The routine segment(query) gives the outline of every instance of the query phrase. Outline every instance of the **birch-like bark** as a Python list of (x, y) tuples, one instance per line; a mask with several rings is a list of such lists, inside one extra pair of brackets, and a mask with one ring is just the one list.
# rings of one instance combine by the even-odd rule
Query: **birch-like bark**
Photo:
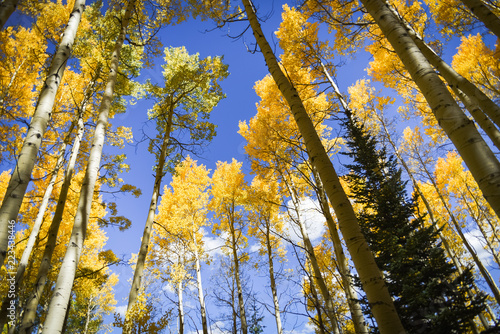
[(73, 284), (86, 233), (91, 207), (101, 159), (109, 113), (114, 94), (114, 89), (117, 78), (120, 54), (135, 1), (130, 0), (128, 4), (123, 18), (121, 22), (121, 30), (112, 54), (110, 70), (100, 107), (86, 171), (80, 194), (80, 196), (72, 232), (56, 284), (44, 325), (44, 334), (53, 334), (61, 332), (64, 322), (64, 318), (70, 297)]
[(274, 310), (275, 319), (277, 327), (277, 334), (283, 334), (283, 330), (282, 326), (280, 309), (276, 283), (275, 278), (273, 259), (273, 248), (271, 244), (270, 235), (271, 232), (269, 223), (266, 224), (265, 239), (268, 257), (269, 270), (270, 284), (271, 289), (273, 298)]
[(461, 0), (479, 20), (484, 23), (487, 28), (494, 34), (500, 39), (500, 18), (496, 16), (484, 2), (480, 0)]
[(197, 277), (197, 281), (198, 297), (200, 305), (200, 314), (201, 314), (203, 334), (208, 334), (208, 324), (207, 320), (205, 302), (204, 298), (204, 294), (202, 284), (201, 270), (200, 261), (196, 237), (193, 232), (194, 249), (195, 261), (195, 268)]
[(9, 17), (13, 14), (17, 7), (19, 0), (4, 0), (0, 5), (0, 30), (4, 30), (3, 29)]
[(276, 83), (291, 109), (294, 118), (305, 143), (308, 155), (317, 169), (328, 196), (339, 222), (339, 226), (354, 264), (358, 273), (372, 311), (382, 334), (388, 333), (395, 334), (405, 333), (391, 297), (374, 257), (362, 233), (353, 209), (341, 184), (332, 163), (329, 158), (297, 92), (281, 69), (271, 47), (265, 38), (252, 5), (249, 0), (242, 0), (244, 7), (257, 42), (262, 52), (269, 70)]
[[(25, 248), (18, 265), (15, 277), (14, 291), (14, 295), (18, 296), (19, 287), (21, 283), (32, 251), (39, 234), (50, 198), (60, 169), (62, 166), (68, 143), (64, 142), (61, 147), (57, 161), (50, 180), (45, 190), (44, 195), (40, 204), (39, 209)], [(0, 312), (0, 333), (7, 322), (8, 308), (11, 299), (6, 295), (3, 301)]]
[(64, 32), (60, 43), (54, 56), (44, 84), (41, 90), (38, 100), (36, 108), (31, 121), (15, 167), (13, 170), (0, 210), (0, 268), (3, 264), (8, 248), (9, 222), (17, 220), (18, 214), (25, 195), (27, 187), (31, 179), (31, 175), (43, 137), (50, 119), (57, 91), (63, 76), (67, 61), (69, 59), (72, 47), (85, 6), (85, 0), (76, 0), (66, 28)]
[(339, 334), (339, 328), (338, 319), (335, 310), (334, 304), (318, 264), (317, 259), (304, 222), (303, 221), (300, 216), (300, 205), (299, 200), (293, 188), (292, 190), (293, 184), (289, 186), (288, 182), (285, 182), (288, 188), (288, 192), (290, 193), (295, 212), (297, 217), (294, 220), (299, 226), (307, 257), (311, 265), (314, 274), (313, 276), (315, 284), (319, 285), (320, 292), (324, 302), (324, 310), (327, 316), (330, 321), (332, 330), (334, 334)]
[(177, 285), (178, 303), (179, 323), (179, 334), (184, 334), (184, 318), (183, 299), (183, 289), (182, 280), (179, 280), (178, 284)]
[(343, 289), (345, 293), (356, 334), (369, 334), (369, 329), (364, 318), (357, 294), (354, 289), (354, 285), (351, 279), (352, 276), (347, 265), (347, 260), (344, 253), (339, 235), (335, 223), (331, 214), (326, 195), (325, 193), (318, 174), (315, 168), (313, 166), (313, 175), (316, 183), (316, 187), (318, 194), (319, 203), (328, 225), (330, 237), (332, 241), (340, 275), (342, 280)]
[(474, 123), (466, 116), (457, 104), (445, 85), (441, 80), (409, 34), (404, 24), (394, 13), (385, 0), (361, 0), (361, 2), (380, 28), (427, 101), (438, 122), (453, 143), (477, 182), (485, 198), (500, 218), (500, 163), (475, 127)]
[(69, 161), (67, 166), (53, 218), (47, 236), (47, 241), (37, 275), (34, 288), (28, 300), (25, 308), (21, 325), (20, 333), (30, 333), (35, 321), (37, 307), (45, 286), (51, 266), (51, 259), (57, 243), (57, 236), (62, 220), (66, 202), (72, 179), (78, 154), (84, 131), (84, 124), (82, 112), (80, 113), (78, 121), (78, 129), (74, 141)]
[(170, 105), (167, 118), (159, 159), (156, 167), (153, 193), (151, 199), (146, 222), (137, 261), (131, 288), (129, 295), (129, 299), (127, 309), (127, 314), (131, 311), (137, 300), (141, 284), (142, 277), (149, 246), (149, 241), (151, 236), (154, 219), (161, 187), (162, 180), (164, 173), (164, 165), (170, 138), (174, 106)]
[(242, 334), (248, 334), (248, 326), (247, 322), (245, 309), (244, 304), (244, 299), (243, 292), (240, 275), (240, 269), (239, 267), (240, 263), (237, 252), (237, 241), (236, 232), (234, 226), (234, 217), (235, 216), (231, 215), (229, 223), (230, 227), (231, 238), (232, 246), (231, 245), (233, 255), (234, 273), (234, 277), (237, 289), (238, 306), (240, 312), (239, 316), (240, 320)]
[(474, 101), (490, 119), (498, 126), (500, 126), (500, 107), (494, 102), (474, 84), (457, 72), (440, 57), (422, 38), (416, 31), (395, 12), (393, 13), (398, 16), (405, 25), (407, 32), (430, 64), (435, 68), (446, 81), (450, 87), (458, 89)]

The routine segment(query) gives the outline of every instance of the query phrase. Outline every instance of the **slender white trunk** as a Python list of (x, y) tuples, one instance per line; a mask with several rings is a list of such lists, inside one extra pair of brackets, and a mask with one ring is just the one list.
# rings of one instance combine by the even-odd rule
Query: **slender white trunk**
[(497, 38), (500, 38), (500, 18), (495, 15), (482, 0), (463, 0), (462, 1), (480, 21), (482, 21), (489, 30), (497, 36)]
[(169, 113), (168, 113), (165, 130), (158, 162), (156, 167), (153, 193), (151, 199), (147, 217), (140, 248), (129, 297), (127, 309), (127, 314), (131, 311), (135, 304), (140, 290), (142, 277), (149, 246), (149, 241), (151, 236), (154, 219), (161, 187), (162, 180), (164, 171), (164, 167), (167, 150), (169, 144), (174, 106), (170, 105)]
[(277, 327), (277, 334), (283, 334), (283, 330), (281, 320), (281, 315), (280, 311), (279, 302), (275, 277), (273, 259), (273, 249), (270, 238), (271, 231), (269, 222), (266, 222), (266, 226), (265, 237), (267, 251), (268, 257), (269, 270), (270, 284), (271, 289), (273, 298), (274, 309), (274, 313)]
[(382, 334), (390, 333), (395, 334), (405, 333), (381, 272), (376, 264), (375, 259), (362, 233), (352, 206), (343, 189), (333, 165), (324, 148), (313, 124), (296, 90), (282, 71), (279, 65), (271, 47), (265, 38), (252, 5), (249, 0), (242, 0), (254, 35), (265, 59), (269, 71), (287, 102), (304, 141), (309, 157), (317, 169), (328, 196), (339, 222), (339, 226), (361, 281), (372, 311)]
[(436, 119), (453, 143), (477, 182), (485, 198), (500, 218), (500, 163), (475, 127), (474, 123), (466, 116), (457, 104), (449, 91), (413, 40), (410, 36), (402, 21), (396, 16), (387, 2), (383, 0), (361, 0), (362, 4), (373, 18), (403, 63), (405, 67), (429, 104)]
[(179, 334), (184, 334), (184, 318), (183, 299), (183, 287), (182, 280), (179, 280), (178, 284), (177, 284), (178, 304), (178, 312), (179, 320), (178, 318), (179, 324)]
[(34, 167), (38, 152), (50, 118), (52, 111), (56, 94), (64, 73), (67, 61), (69, 58), (79, 23), (85, 7), (85, 0), (76, 0), (66, 28), (60, 43), (54, 56), (46, 79), (40, 93), (36, 108), (29, 126), (27, 134), (7, 188), (5, 196), (0, 209), (0, 266), (2, 266), (8, 249), (9, 222), (17, 220), (18, 214), (28, 185), (31, 179), (31, 174)]
[(78, 120), (78, 128), (76, 137), (75, 137), (70, 157), (65, 173), (54, 215), (51, 224), (49, 228), (47, 240), (38, 271), (35, 286), (26, 304), (21, 326), (20, 333), (30, 333), (35, 321), (37, 307), (45, 286), (51, 266), (51, 259), (56, 246), (57, 236), (64, 211), (67, 197), (70, 187), (80, 146), (84, 131), (84, 122), (81, 113)]
[(196, 236), (193, 232), (194, 249), (195, 259), (195, 266), (197, 278), (198, 297), (200, 304), (200, 311), (201, 315), (202, 323), (203, 334), (208, 334), (208, 324), (207, 320), (205, 303), (203, 290), (202, 283), (201, 270), (199, 254), (196, 240)]
[(237, 242), (236, 233), (234, 225), (234, 216), (231, 215), (229, 225), (230, 223), (230, 228), (231, 240), (232, 244), (231, 246), (233, 255), (234, 273), (234, 277), (237, 289), (237, 293), (238, 303), (240, 314), (239, 316), (241, 325), (241, 329), (243, 334), (248, 334), (248, 326), (247, 322), (245, 309), (244, 304), (244, 299), (242, 286), (240, 276), (240, 267), (239, 269), (240, 262), (237, 253)]
[(128, 4), (125, 14), (121, 22), (121, 31), (112, 54), (110, 71), (104, 93), (99, 110), (99, 115), (95, 130), (86, 171), (80, 194), (76, 215), (74, 221), (73, 229), (57, 280), (44, 325), (44, 334), (53, 334), (60, 333), (64, 323), (64, 319), (70, 298), (72, 288), (81, 252), (85, 238), (87, 226), (101, 159), (109, 113), (114, 94), (114, 89), (117, 77), (121, 49), (124, 41), (128, 25), (134, 6), (135, 1), (131, 0)]
[(19, 0), (4, 0), (0, 5), (0, 29), (1, 31), (4, 27), (4, 26), (8, 19), (16, 9)]
[[(38, 213), (29, 236), (26, 246), (19, 262), (15, 278), (15, 295), (18, 296), (19, 285), (21, 284), (28, 262), (30, 256), (40, 231), (48, 204), (52, 193), (53, 188), (60, 170), (63, 164), (64, 156), (66, 152), (67, 145), (65, 141), (60, 149), (59, 156), (52, 174), (50, 181), (45, 190), (44, 195), (40, 204)], [(6, 296), (3, 301), (0, 313), (0, 333), (7, 321), (7, 310), (11, 299)]]

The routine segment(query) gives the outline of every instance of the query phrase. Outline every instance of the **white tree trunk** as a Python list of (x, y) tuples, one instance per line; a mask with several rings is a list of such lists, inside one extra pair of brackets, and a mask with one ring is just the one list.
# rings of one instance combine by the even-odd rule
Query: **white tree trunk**
[(9, 222), (16, 221), (28, 185), (31, 179), (31, 174), (34, 167), (38, 152), (52, 112), (56, 93), (63, 76), (67, 61), (70, 56), (72, 47), (77, 31), (78, 26), (85, 7), (85, 0), (76, 0), (66, 28), (60, 43), (54, 56), (44, 84), (41, 90), (35, 111), (29, 126), (16, 166), (13, 170), (6, 192), (4, 199), (0, 208), (0, 266), (2, 266), (8, 249), (8, 234)]
[(200, 261), (197, 243), (196, 241), (196, 237), (193, 232), (194, 249), (195, 259), (195, 268), (197, 277), (197, 281), (198, 297), (200, 304), (200, 311), (201, 315), (202, 323), (203, 334), (208, 334), (208, 325), (206, 313), (206, 309), (203, 289), (202, 285), (202, 281)]
[(131, 311), (135, 304), (140, 290), (142, 277), (149, 246), (149, 242), (153, 228), (153, 224), (157, 206), (164, 171), (164, 167), (167, 150), (169, 144), (174, 106), (171, 104), (167, 118), (166, 126), (158, 162), (156, 168), (154, 186), (147, 217), (136, 265), (128, 302), (127, 313)]
[(462, 1), (480, 21), (482, 21), (489, 30), (497, 36), (497, 38), (500, 38), (500, 18), (495, 15), (485, 4), (482, 0), (463, 0)]
[(427, 101), (438, 122), (455, 146), (477, 182), (485, 198), (500, 218), (500, 163), (477, 130), (473, 122), (469, 120), (457, 104), (446, 87), (418, 47), (410, 36), (403, 22), (395, 15), (385, 0), (361, 0), (362, 4), (373, 18), (405, 66), (407, 70)]
[(53, 334), (60, 333), (62, 329), (80, 256), (84, 241), (96, 182), (98, 175), (104, 142), (109, 113), (114, 94), (114, 89), (117, 78), (120, 54), (125, 37), (128, 25), (134, 6), (135, 1), (131, 0), (128, 4), (125, 14), (121, 22), (121, 31), (112, 54), (110, 70), (104, 93), (99, 110), (99, 114), (95, 130), (86, 171), (80, 194), (79, 200), (72, 233), (54, 290), (44, 325), (44, 334)]
[(36, 282), (32, 292), (26, 304), (21, 325), (20, 334), (30, 333), (35, 321), (37, 307), (45, 286), (51, 266), (51, 259), (57, 243), (57, 236), (62, 219), (67, 197), (70, 187), (80, 146), (84, 131), (84, 123), (81, 113), (78, 120), (78, 128), (76, 137), (75, 137), (69, 161), (65, 172), (64, 179), (60, 192), (56, 207), (49, 230), (46, 244), (38, 272)]

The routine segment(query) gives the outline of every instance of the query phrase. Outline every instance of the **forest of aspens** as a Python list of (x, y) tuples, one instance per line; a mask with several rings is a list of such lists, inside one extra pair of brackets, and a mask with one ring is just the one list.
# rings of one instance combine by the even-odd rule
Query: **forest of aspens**
[(240, 0), (0, 0), (0, 333), (54, 333), (303, 334), (500, 333), (500, 4), (499, 0)]

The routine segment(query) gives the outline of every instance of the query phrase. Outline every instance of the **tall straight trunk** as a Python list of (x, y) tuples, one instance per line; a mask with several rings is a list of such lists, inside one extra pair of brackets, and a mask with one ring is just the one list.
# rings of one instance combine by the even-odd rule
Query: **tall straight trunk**
[(239, 315), (241, 326), (241, 330), (243, 334), (248, 334), (248, 327), (244, 303), (244, 299), (243, 292), (240, 275), (240, 269), (239, 267), (240, 263), (237, 252), (237, 243), (236, 232), (234, 226), (234, 216), (231, 216), (229, 224), (230, 224), (230, 228), (232, 247), (234, 270), (234, 277), (237, 289), (238, 306), (240, 314)]
[(393, 11), (394, 14), (400, 18), (410, 36), (427, 60), (434, 68), (438, 70), (440, 74), (446, 81), (450, 87), (458, 89), (470, 98), (476, 100), (477, 104), (486, 115), (498, 126), (500, 126), (500, 107), (494, 102), (474, 84), (457, 72), (440, 57), (421, 37), (397, 12)]
[(294, 186), (287, 183), (288, 190), (291, 196), (297, 218), (294, 219), (299, 226), (306, 252), (306, 256), (310, 263), (313, 270), (313, 281), (319, 286), (320, 292), (324, 302), (324, 310), (330, 322), (332, 330), (334, 334), (339, 334), (339, 327), (338, 320), (333, 302), (327, 286), (322, 274), (311, 242), (305, 225), (300, 216), (300, 212), (301, 212), (299, 200), (292, 188)]
[(280, 67), (271, 47), (265, 38), (252, 5), (249, 0), (242, 0), (256, 40), (262, 52), (269, 70), (281, 92), (287, 101), (305, 143), (308, 155), (318, 171), (327, 194), (339, 221), (339, 226), (358, 273), (372, 311), (382, 334), (388, 333), (395, 334), (405, 333), (392, 299), (373, 255), (362, 233), (352, 206), (343, 189), (332, 163), (329, 158), (296, 90), (284, 74)]
[(141, 284), (142, 277), (149, 246), (149, 242), (152, 230), (156, 209), (161, 188), (161, 184), (164, 173), (164, 167), (167, 150), (169, 144), (174, 106), (171, 104), (167, 118), (166, 126), (158, 162), (156, 167), (153, 193), (151, 199), (149, 208), (138, 257), (128, 301), (127, 312), (128, 313), (132, 310), (137, 300)]
[(474, 123), (469, 120), (457, 104), (451, 94), (406, 30), (403, 22), (395, 15), (385, 0), (361, 0), (362, 4), (373, 18), (399, 57), (427, 101), (438, 122), (455, 146), (477, 182), (485, 198), (500, 218), (500, 163), (475, 127)]
[(342, 281), (342, 286), (345, 293), (356, 334), (369, 334), (369, 329), (364, 318), (357, 294), (354, 289), (354, 285), (351, 279), (352, 276), (347, 265), (347, 260), (344, 253), (339, 235), (333, 218), (331, 214), (326, 195), (325, 193), (318, 174), (313, 166), (313, 173), (316, 185), (320, 207), (329, 227), (329, 233), (333, 244), (335, 256), (338, 264), (338, 268)]
[(4, 0), (0, 5), (0, 30), (3, 30), (4, 26), (8, 19), (14, 12), (15, 11), (18, 4), (19, 0)]
[(112, 54), (110, 70), (104, 93), (99, 110), (99, 114), (95, 130), (86, 171), (80, 194), (80, 196), (75, 218), (73, 229), (52, 297), (44, 326), (44, 334), (60, 333), (64, 322), (64, 316), (70, 297), (75, 275), (86, 234), (87, 224), (89, 219), (95, 186), (98, 175), (104, 142), (109, 113), (114, 94), (114, 89), (117, 77), (121, 49), (125, 38), (126, 32), (133, 9), (135, 1), (131, 0), (128, 4), (123, 18), (121, 22), (121, 31)]
[(0, 210), (0, 267), (3, 265), (8, 248), (9, 222), (16, 221), (28, 185), (31, 179), (31, 175), (43, 137), (50, 119), (57, 91), (63, 76), (67, 61), (70, 56), (72, 47), (76, 34), (79, 23), (85, 7), (85, 0), (76, 0), (66, 28), (63, 35), (60, 43), (54, 56), (45, 81), (40, 93), (35, 111), (31, 121), (22, 147), (6, 191)]
[(500, 39), (500, 18), (496, 16), (484, 2), (480, 0), (461, 0), (481, 22), (483, 22), (488, 29)]
[(194, 249), (195, 261), (195, 266), (197, 281), (198, 297), (200, 305), (200, 312), (202, 323), (203, 334), (208, 334), (208, 326), (204, 296), (202, 284), (201, 269), (200, 262), (200, 258), (198, 250), (198, 246), (196, 241), (196, 237), (193, 232)]
[(81, 113), (78, 120), (78, 129), (74, 141), (68, 164), (65, 172), (64, 179), (60, 192), (55, 211), (47, 236), (46, 244), (40, 265), (37, 275), (35, 286), (27, 302), (24, 312), (21, 326), (20, 333), (30, 333), (35, 321), (37, 307), (45, 286), (51, 266), (51, 259), (57, 243), (57, 236), (65, 207), (67, 196), (69, 191), (80, 146), (84, 131), (84, 122)]
[(178, 303), (179, 323), (179, 334), (184, 334), (184, 318), (183, 299), (183, 289), (182, 280), (180, 280), (177, 285)]
[[(43, 222), (48, 204), (60, 169), (62, 167), (65, 154), (67, 148), (67, 144), (65, 141), (60, 149), (58, 158), (50, 180), (45, 190), (44, 195), (40, 204), (39, 209), (25, 248), (18, 265), (15, 277), (15, 283), (14, 287), (15, 291), (14, 295), (18, 296), (19, 287), (21, 283), (32, 251), (39, 234), (39, 232)], [(7, 294), (3, 300), (0, 312), (0, 333), (7, 322), (8, 308), (11, 300)]]
[(313, 321), (318, 323), (316, 325), (318, 329), (320, 334), (326, 334), (327, 331), (323, 322), (323, 320), (322, 313), (323, 313), (322, 309), (320, 305), (320, 302), (313, 278), (311, 275), (307, 275), (309, 282), (310, 288), (310, 292), (312, 296), (313, 304), (317, 314), (318, 320), (314, 319)]
[(283, 330), (281, 320), (281, 316), (280, 312), (278, 295), (277, 290), (275, 278), (273, 259), (273, 248), (271, 244), (270, 235), (271, 233), (270, 224), (266, 222), (265, 241), (267, 250), (269, 269), (270, 285), (273, 298), (274, 310), (275, 319), (277, 327), (277, 334), (283, 334)]

